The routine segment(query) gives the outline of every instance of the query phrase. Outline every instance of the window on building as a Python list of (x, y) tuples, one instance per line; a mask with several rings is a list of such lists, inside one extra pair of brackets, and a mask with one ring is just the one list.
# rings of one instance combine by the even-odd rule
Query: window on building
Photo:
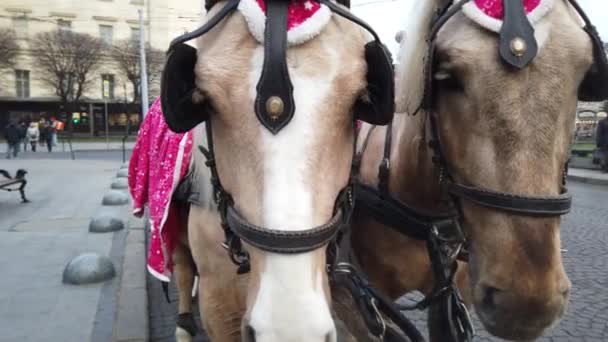
[(26, 17), (19, 17), (17, 18), (13, 18), (13, 27), (16, 33), (17, 38), (22, 39), (23, 39), (27, 38), (28, 34), (28, 22)]
[(102, 74), (102, 98), (105, 99), (113, 99), (114, 97), (114, 86), (115, 84), (114, 79), (114, 75), (112, 74)]
[(101, 39), (106, 43), (108, 44), (112, 44), (113, 36), (113, 27), (110, 25), (100, 25), (99, 27), (100, 35)]
[(28, 98), (30, 95), (30, 70), (15, 70), (16, 90), (16, 96), (19, 98)]
[(131, 40), (134, 42), (138, 42), (140, 38), (140, 31), (139, 27), (131, 27)]
[(62, 30), (70, 31), (72, 22), (68, 20), (60, 19), (57, 21), (58, 27), (61, 31)]

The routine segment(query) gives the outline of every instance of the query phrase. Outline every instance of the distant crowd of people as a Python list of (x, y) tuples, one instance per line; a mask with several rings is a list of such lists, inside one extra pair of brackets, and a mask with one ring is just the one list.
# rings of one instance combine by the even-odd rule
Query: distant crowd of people
[(30, 122), (22, 121), (18, 122), (12, 121), (4, 128), (4, 136), (7, 142), (8, 146), (6, 157), (8, 159), (12, 158), (17, 158), (22, 146), (23, 144), (23, 150), (27, 152), (28, 146), (36, 153), (38, 145), (46, 145), (48, 153), (52, 152), (52, 148), (57, 145), (57, 133), (58, 121), (52, 116), (48, 121), (44, 118), (37, 122), (35, 121)]

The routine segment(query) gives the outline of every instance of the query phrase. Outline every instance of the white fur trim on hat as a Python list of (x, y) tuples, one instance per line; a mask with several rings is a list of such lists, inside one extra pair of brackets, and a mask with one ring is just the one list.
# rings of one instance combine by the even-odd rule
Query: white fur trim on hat
[[(503, 21), (492, 17), (486, 14), (480, 9), (476, 5), (473, 0), (463, 6), (462, 11), (466, 17), (481, 26), (493, 32), (500, 32)], [(533, 26), (548, 13), (553, 8), (555, 1), (553, 0), (542, 0), (537, 7), (528, 14), (528, 18)]]
[[(289, 30), (287, 34), (287, 40), (289, 45), (297, 45), (312, 39), (318, 35), (327, 24), (331, 18), (332, 12), (326, 5), (321, 5), (321, 7), (309, 18), (297, 26)], [(258, 42), (263, 43), (264, 39), (266, 16), (255, 0), (241, 0), (238, 6), (238, 9), (244, 17), (251, 33)]]

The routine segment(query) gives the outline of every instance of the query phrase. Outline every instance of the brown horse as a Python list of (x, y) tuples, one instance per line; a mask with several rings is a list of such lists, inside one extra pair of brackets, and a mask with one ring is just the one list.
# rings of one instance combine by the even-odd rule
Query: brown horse
[[(368, 39), (360, 27), (336, 15), (328, 19), (328, 23), (318, 35), (302, 44), (291, 44), (287, 50), (287, 63), (294, 92), (296, 111), (292, 121), (275, 136), (261, 126), (255, 113), (256, 86), (263, 68), (264, 48), (252, 34), (243, 15), (237, 11), (227, 17), (210, 32), (198, 39), (198, 62), (195, 69), (198, 92), (211, 101), (214, 111), (211, 116), (215, 161), (222, 187), (234, 198), (234, 205), (250, 223), (278, 231), (298, 231), (325, 224), (332, 217), (337, 195), (348, 184), (354, 144), (353, 116), (352, 111), (355, 101), (366, 93), (366, 66), (364, 47)], [(326, 269), (326, 247), (322, 246), (310, 252), (289, 255), (270, 253), (245, 243), (251, 262), (249, 274), (239, 275), (222, 245), (225, 238), (209, 181), (211, 176), (202, 153), (195, 151), (191, 163), (192, 189), (199, 194), (199, 201), (189, 207), (187, 233), (174, 253), (175, 273), (179, 295), (179, 318), (191, 316), (192, 308), (190, 295), (194, 280), (193, 263), (200, 274), (199, 299), (204, 328), (213, 341), (305, 342), (336, 342), (336, 327), (331, 312), (331, 300)], [(207, 146), (206, 126), (199, 125), (194, 130), (194, 146)], [(189, 341), (192, 336), (179, 327), (175, 333), (179, 341)], [(210, 10), (208, 17), (212, 17), (223, 4), (219, 3)]]
[[(438, 34), (436, 60), (433, 77), (437, 85), (435, 96), (435, 115), (440, 118), (438, 129), (445, 157), (456, 182), (494, 190), (525, 195), (559, 195), (564, 166), (568, 158), (579, 86), (594, 60), (591, 41), (581, 27), (580, 19), (566, 0), (557, 0), (550, 11), (535, 26), (539, 50), (536, 59), (526, 68), (514, 72), (501, 62), (498, 53), (498, 35), (479, 26), (460, 12), (452, 17)], [(464, 228), (470, 253), (469, 264), (461, 264), (456, 279), (466, 301), (473, 303), (477, 313), (487, 330), (494, 335), (505, 339), (526, 340), (538, 337), (562, 316), (566, 308), (571, 284), (564, 270), (560, 248), (560, 219), (556, 217), (531, 217), (497, 211), (462, 200)], [(425, 244), (403, 236), (362, 213), (353, 218), (352, 244), (359, 262), (374, 284), (396, 299), (408, 291), (418, 290), (428, 295), (435, 285)], [(390, 154), (390, 193), (400, 200), (431, 211), (443, 210), (437, 170), (431, 159), (433, 152), (428, 144), (431, 138), (429, 112), (422, 111), (413, 116), (404, 114), (395, 117), (393, 124), (393, 142)], [(396, 92), (399, 112), (414, 114), (423, 96), (423, 74), (429, 22), (440, 0), (423, 2), (408, 18), (415, 29), (406, 31), (402, 42)], [(378, 127), (372, 132), (362, 160), (361, 182), (374, 186), (378, 184), (378, 167), (383, 157), (385, 129)], [(364, 140), (371, 128), (367, 125), (361, 130), (360, 141)], [(441, 332), (431, 330), (432, 339), (442, 341)]]

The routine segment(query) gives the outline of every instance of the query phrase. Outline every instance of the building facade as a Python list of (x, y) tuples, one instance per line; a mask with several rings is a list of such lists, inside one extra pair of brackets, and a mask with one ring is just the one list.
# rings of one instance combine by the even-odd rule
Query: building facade
[[(109, 46), (121, 40), (131, 39), (139, 42), (140, 29), (139, 11), (143, 11), (145, 43), (158, 50), (165, 51), (170, 41), (176, 36), (196, 28), (204, 11), (204, 6), (200, 0), (87, 0), (83, 1), (69, 0), (3, 0), (0, 4), (0, 29), (12, 29), (16, 34), (19, 51), (14, 67), (10, 69), (0, 69), (0, 127), (4, 127), (9, 120), (36, 120), (41, 117), (60, 116), (62, 109), (54, 89), (43, 81), (32, 52), (33, 39), (37, 34), (58, 29), (88, 34), (102, 39)], [(69, 113), (62, 114), (61, 120), (73, 120), (75, 132), (96, 135), (105, 130), (106, 114), (110, 131), (124, 132), (128, 122), (133, 126), (137, 126), (141, 117), (140, 105), (134, 103), (132, 85), (122, 73), (108, 51), (101, 56), (100, 64), (89, 76), (90, 83), (82, 97), (77, 108), (71, 108)], [(150, 87), (150, 98), (158, 95), (158, 82)], [(160, 75), (149, 75), (158, 80)]]

